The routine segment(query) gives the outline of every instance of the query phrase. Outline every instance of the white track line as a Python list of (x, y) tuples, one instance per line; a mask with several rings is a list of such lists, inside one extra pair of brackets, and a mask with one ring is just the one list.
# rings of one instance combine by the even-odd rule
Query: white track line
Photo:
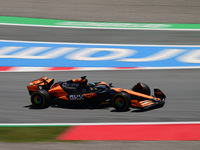
[(86, 126), (90, 125), (88, 126), (92, 125), (90, 126), (99, 125), (165, 125), (182, 124), (200, 124), (200, 122), (198, 121), (194, 122), (129, 122), (131, 123), (127, 122), (121, 123), (122, 122), (110, 123), (2, 123), (1, 122), (0, 127), (3, 126), (83, 126), (88, 125)]
[(137, 44), (112, 44), (96, 43), (80, 43), (64, 42), (49, 42), (33, 41), (28, 41), (12, 40), (6, 40), (0, 39), (0, 42), (12, 42), (21, 43), (19, 42), (28, 43), (37, 43), (42, 44), (40, 43), (47, 44), (68, 44), (83, 45), (100, 45), (115, 46), (143, 46), (158, 47), (200, 47), (200, 45), (153, 45)]
[(116, 28), (100, 27), (82, 27), (66, 26), (61, 26), (45, 25), (37, 25), (21, 24), (16, 24), (4, 23), (0, 23), (0, 25), (18, 26), (23, 26), (38, 27), (53, 28), (70, 28), (85, 29), (103, 29), (110, 30), (108, 29), (113, 30), (157, 30), (161, 31), (159, 30), (164, 31), (200, 31), (200, 29), (164, 29), (154, 28), (156, 29), (152, 28)]

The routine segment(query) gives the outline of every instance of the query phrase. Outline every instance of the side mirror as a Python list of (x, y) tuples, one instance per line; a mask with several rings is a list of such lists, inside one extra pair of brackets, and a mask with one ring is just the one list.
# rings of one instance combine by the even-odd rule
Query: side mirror
[(109, 86), (112, 87), (113, 87), (111, 82), (110, 84), (109, 82)]
[(86, 79), (87, 76), (82, 76), (81, 79)]

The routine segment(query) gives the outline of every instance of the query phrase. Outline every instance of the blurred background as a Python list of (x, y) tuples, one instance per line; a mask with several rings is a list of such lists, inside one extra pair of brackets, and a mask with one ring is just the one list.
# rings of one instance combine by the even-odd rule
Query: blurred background
[(17, 16), (21, 17), (44, 18), (69, 20), (90, 21), (123, 22), (130, 22), (159, 23), (200, 23), (200, 4), (199, 0), (162, 0), (100, 0), (102, 1), (96, 0), (1, 0), (0, 11), (0, 16)]
[[(200, 103), (199, 98), (199, 84), (200, 86), (199, 76), (200, 72), (198, 68), (191, 69), (153, 70), (129, 70), (119, 71), (121, 70), (98, 71), (44, 72), (0, 72), (0, 81), (1, 85), (0, 90), (1, 101), (0, 102), (0, 123), (58, 123), (69, 122), (73, 123), (126, 122), (157, 122), (196, 121), (200, 120), (199, 116), (200, 112), (199, 107)], [(147, 23), (165, 23), (200, 24), (200, 0), (109, 0), (0, 0), (0, 16), (9, 16), (54, 19), (79, 21), (116, 22)], [(134, 83), (141, 81), (146, 83), (152, 88), (157, 87), (162, 89), (167, 96), (166, 106), (160, 109), (144, 112), (133, 111), (121, 113), (112, 112), (112, 109), (94, 110), (84, 110), (62, 109), (52, 108), (37, 110), (29, 109), (30, 102), (28, 92), (26, 87), (30, 81), (43, 76), (47, 76), (53, 78), (57, 81), (77, 78), (87, 74), (89, 81), (97, 81), (102, 80), (108, 82), (113, 82), (114, 87), (131, 88)], [(70, 29), (63, 29), (23, 27), (0, 25), (0, 40), (7, 40), (33, 41), (50, 42), (62, 42), (85, 43), (128, 44), (142, 44), (146, 45), (150, 44), (157, 45), (183, 45), (187, 44), (191, 46), (200, 45), (200, 36), (199, 31), (168, 31), (106, 30)], [(112, 148), (116, 143), (112, 142), (94, 142), (90, 147), (89, 143), (77, 145), (71, 142), (69, 147), (77, 149), (84, 146), (89, 149), (119, 149), (123, 148), (132, 149), (132, 145), (140, 149), (150, 149), (154, 150), (162, 148), (167, 150), (171, 145), (170, 149), (199, 149), (199, 142), (153, 142), (118, 142), (116, 147)], [(21, 146), (13, 144), (11, 149), (25, 149), (28, 147), (38, 149), (34, 144), (25, 144)], [(49, 147), (56, 149), (61, 145), (45, 145), (40, 143), (41, 149), (49, 149)], [(9, 144), (0, 143), (0, 149), (10, 149)], [(65, 149), (67, 145), (62, 143), (61, 149)], [(0, 65), (2, 59), (0, 57)], [(157, 143), (160, 146), (156, 147)]]

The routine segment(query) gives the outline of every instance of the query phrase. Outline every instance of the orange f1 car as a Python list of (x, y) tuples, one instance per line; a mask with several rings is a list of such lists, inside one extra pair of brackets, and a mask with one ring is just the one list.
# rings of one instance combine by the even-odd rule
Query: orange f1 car
[(99, 82), (89, 83), (89, 85), (85, 75), (79, 79), (75, 79), (66, 81), (61, 81), (54, 84), (53, 85), (54, 79), (43, 77), (38, 79), (31, 82), (29, 86), (27, 86), (29, 92), (32, 105), (36, 108), (46, 108), (50, 106), (61, 106), (65, 107), (76, 106), (88, 106), (92, 107), (98, 105), (105, 104), (109, 104), (113, 107), (118, 111), (126, 111), (130, 109), (130, 107), (137, 108), (144, 110), (152, 108), (162, 107), (164, 105), (166, 97), (164, 93), (159, 89), (154, 89), (154, 96), (151, 96), (151, 92), (149, 87), (146, 84), (138, 82), (131, 90), (120, 88), (113, 88), (111, 82), (109, 85), (104, 82)]

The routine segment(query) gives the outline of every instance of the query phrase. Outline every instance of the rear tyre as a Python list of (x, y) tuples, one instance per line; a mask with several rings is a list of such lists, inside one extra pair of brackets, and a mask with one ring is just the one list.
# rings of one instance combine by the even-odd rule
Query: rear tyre
[(31, 96), (31, 101), (32, 105), (36, 108), (46, 108), (50, 106), (51, 104), (51, 97), (49, 93), (45, 90), (37, 90), (39, 91), (35, 91)]
[(131, 98), (129, 94), (122, 92), (120, 93), (115, 95), (112, 99), (112, 106), (118, 111), (128, 111), (131, 105)]
[(151, 95), (151, 91), (149, 87), (149, 86), (144, 83), (138, 82), (132, 89), (133, 91), (141, 93), (148, 95)]

